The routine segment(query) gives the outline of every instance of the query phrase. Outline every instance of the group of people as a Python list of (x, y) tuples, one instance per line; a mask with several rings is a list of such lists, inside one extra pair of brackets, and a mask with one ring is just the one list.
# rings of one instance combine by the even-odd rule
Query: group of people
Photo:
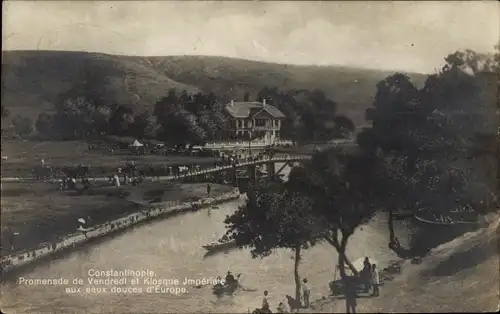
[[(301, 285), (302, 299), (295, 299), (289, 295), (285, 296), (287, 300), (286, 303), (282, 301), (278, 303), (277, 309), (277, 313), (288, 313), (301, 308), (310, 308), (310, 290), (307, 279), (303, 279)], [(262, 302), (262, 307), (257, 311), (260, 313), (272, 313), (269, 303), (269, 295), (268, 290), (264, 291), (264, 296)]]
[(363, 280), (364, 286), (364, 293), (369, 293), (372, 289), (372, 296), (379, 296), (379, 291), (380, 281), (379, 272), (375, 264), (371, 264), (368, 257), (365, 257), (364, 266), (360, 274), (361, 279)]
[[(364, 266), (359, 278), (363, 285), (365, 293), (370, 293), (371, 289), (371, 295), (375, 297), (379, 296), (380, 279), (379, 272), (376, 265), (371, 263), (367, 256), (364, 261)], [(277, 308), (277, 313), (287, 313), (294, 310), (302, 308), (309, 308), (310, 304), (310, 290), (307, 279), (303, 279), (301, 284), (302, 300), (297, 300), (286, 294), (287, 302), (280, 302)], [(344, 292), (346, 303), (346, 313), (356, 313), (358, 286), (358, 279), (355, 277), (347, 277), (344, 282)], [(260, 313), (271, 313), (269, 302), (269, 297), (268, 292), (266, 289), (262, 302), (262, 308), (257, 311)]]

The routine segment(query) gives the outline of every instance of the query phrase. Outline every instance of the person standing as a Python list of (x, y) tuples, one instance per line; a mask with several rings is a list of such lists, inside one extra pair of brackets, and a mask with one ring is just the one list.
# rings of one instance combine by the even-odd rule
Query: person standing
[(307, 308), (309, 308), (310, 304), (310, 289), (307, 283), (308, 283), (308, 280), (304, 278), (302, 286), (303, 292), (304, 307)]
[(211, 188), (210, 184), (207, 184), (206, 189), (207, 193), (207, 197), (210, 197), (211, 189)]
[(361, 272), (361, 276), (363, 281), (364, 287), (364, 292), (367, 293), (369, 292), (371, 283), (371, 273), (372, 269), (371, 264), (368, 257), (365, 257), (363, 270)]
[(346, 313), (356, 313), (357, 299), (356, 301), (357, 296), (356, 285), (353, 277), (346, 277), (344, 283), (345, 287), (345, 291)]
[(376, 265), (374, 264), (372, 265), (371, 278), (373, 289), (372, 297), (373, 296), (379, 296), (379, 287), (380, 283), (379, 272), (376, 268)]
[(266, 289), (264, 292), (264, 296), (262, 300), (262, 306), (261, 310), (267, 312), (271, 311), (270, 310), (268, 298), (268, 292)]

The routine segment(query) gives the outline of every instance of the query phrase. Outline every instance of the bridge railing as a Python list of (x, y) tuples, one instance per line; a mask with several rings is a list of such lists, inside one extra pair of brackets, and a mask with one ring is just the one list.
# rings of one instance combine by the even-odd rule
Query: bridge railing
[[(214, 167), (196, 170), (177, 175), (163, 176), (157, 177), (161, 180), (173, 180), (190, 177), (226, 170), (234, 168), (234, 167), (239, 168), (244, 166), (262, 164), (268, 162), (287, 162), (294, 161), (307, 160), (311, 159), (311, 156), (305, 155), (293, 155), (295, 156), (273, 157), (264, 157), (248, 161), (244, 161), (233, 164), (222, 165)], [(32, 179), (22, 178), (2, 178), (2, 182), (40, 182)], [(89, 178), (90, 181), (99, 182), (109, 181), (109, 177), (96, 177), (92, 178)], [(61, 179), (48, 179), (41, 182), (46, 182), (55, 183), (61, 182)]]
[(267, 162), (285, 162), (292, 161), (307, 160), (311, 159), (311, 156), (303, 155), (305, 156), (297, 156), (275, 157), (265, 157), (250, 161), (246, 161), (237, 163), (229, 165), (220, 166), (198, 170), (192, 171), (182, 174), (175, 176), (169, 176), (175, 179), (184, 178), (194, 176), (220, 171), (231, 169), (235, 167), (237, 168), (250, 165), (255, 165)]
[(238, 147), (245, 148), (250, 145), (255, 147), (260, 146), (284, 146), (293, 145), (293, 142), (288, 140), (280, 140), (271, 142), (263, 140), (253, 140), (249, 145), (249, 141), (226, 141), (207, 143), (202, 148), (212, 149), (230, 147)]

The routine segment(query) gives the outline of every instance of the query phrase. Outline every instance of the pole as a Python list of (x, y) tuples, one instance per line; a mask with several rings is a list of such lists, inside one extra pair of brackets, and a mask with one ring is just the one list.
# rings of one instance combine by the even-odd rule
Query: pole
[(249, 131), (249, 156), (251, 159), (251, 143), (252, 139), (253, 131)]

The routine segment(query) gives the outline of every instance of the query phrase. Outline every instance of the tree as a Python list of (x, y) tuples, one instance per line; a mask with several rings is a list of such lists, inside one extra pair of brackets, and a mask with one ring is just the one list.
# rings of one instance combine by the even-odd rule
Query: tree
[(33, 122), (28, 118), (19, 116), (15, 116), (12, 121), (14, 126), (14, 129), (17, 134), (21, 136), (26, 136), (31, 134), (33, 130)]
[(119, 135), (132, 135), (134, 124), (134, 113), (132, 109), (123, 105), (119, 105), (114, 108), (108, 122), (109, 133)]
[(149, 117), (149, 113), (146, 111), (138, 115), (133, 118), (134, 120), (131, 126), (130, 134), (138, 138), (139, 139), (143, 139), (146, 133), (148, 127), (150, 123)]
[(94, 126), (95, 124), (95, 116), (98, 107), (95, 101), (87, 99), (86, 97), (82, 96), (67, 94), (63, 94), (60, 101), (55, 104), (56, 112), (54, 116), (54, 125), (58, 133), (64, 139), (84, 138), (84, 137), (95, 134), (96, 130)]
[(414, 254), (418, 248), (413, 247), (409, 250), (402, 250), (394, 234), (393, 221), (393, 211), (401, 208), (416, 212), (424, 209), (436, 213), (462, 206), (469, 206), (477, 203), (471, 193), (466, 193), (469, 189), (471, 175), (464, 172), (464, 167), (456, 164), (468, 159), (478, 130), (484, 129), (485, 116), (492, 115), (492, 110), (485, 108), (491, 101), (481, 100), (480, 80), (482, 71), (487, 68), (485, 59), (471, 51), (453, 53), (446, 57), (446, 63), (438, 73), (429, 76), (421, 90), (417, 90), (405, 75), (396, 74), (387, 78), (378, 84), (374, 107), (367, 111), (367, 118), (373, 119), (373, 131), (384, 153), (385, 172), (376, 184), (386, 189), (377, 195), (381, 198), (379, 205), (389, 210), (390, 247), (401, 256)]
[(417, 98), (417, 89), (406, 74), (399, 73), (395, 73), (377, 84), (377, 90), (373, 106), (373, 108), (369, 108), (366, 113), (367, 117), (372, 119), (373, 123), (373, 130), (377, 136), (382, 149), (386, 152), (397, 150), (401, 151), (406, 149), (408, 128), (410, 127), (411, 120), (415, 116), (415, 102)]
[(294, 168), (290, 174), (287, 185), (290, 190), (302, 193), (313, 200), (313, 211), (322, 223), (323, 238), (337, 250), (341, 279), (346, 279), (344, 265), (348, 265), (353, 273), (358, 274), (356, 270), (346, 257), (346, 252), (348, 241), (357, 228), (367, 222), (374, 215), (376, 207), (371, 204), (372, 195), (379, 192), (374, 188), (379, 169), (378, 157), (372, 152), (359, 151), (355, 153), (340, 153), (334, 149), (315, 154), (312, 160), (303, 168)]
[(50, 115), (46, 113), (40, 113), (35, 123), (35, 126), (38, 132), (43, 135), (48, 136), (52, 136), (54, 133), (53, 117)]
[(230, 239), (235, 241), (237, 246), (251, 248), (252, 258), (269, 256), (273, 251), (280, 248), (291, 249), (294, 253), (294, 275), (296, 286), (296, 299), (300, 301), (300, 283), (299, 268), (301, 257), (301, 250), (315, 244), (316, 240), (321, 236), (320, 224), (312, 212), (312, 200), (297, 192), (288, 190), (281, 184), (274, 182), (269, 183), (248, 192), (248, 202), (225, 220), (227, 231), (226, 236)]
[(344, 116), (340, 115), (334, 118), (334, 122), (335, 126), (334, 133), (336, 137), (348, 137), (349, 135), (350, 134), (354, 132), (356, 128), (353, 122), (348, 118)]

